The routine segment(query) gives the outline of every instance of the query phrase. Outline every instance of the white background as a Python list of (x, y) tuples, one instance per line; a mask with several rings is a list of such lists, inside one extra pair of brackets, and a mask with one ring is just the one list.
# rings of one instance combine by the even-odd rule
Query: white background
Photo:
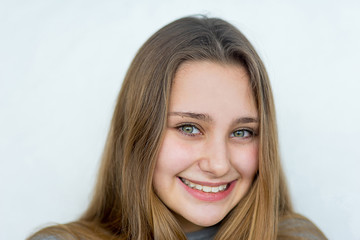
[(18, 1), (0, 1), (0, 239), (23, 239), (38, 227), (50, 222), (64, 223), (76, 219), (84, 210), (88, 204), (116, 98), (124, 75), (136, 51), (149, 36), (165, 24), (182, 16), (199, 13), (224, 18), (240, 28), (254, 45), (263, 59), (270, 75), (276, 101), (282, 158), (296, 210), (313, 220), (330, 239), (360, 239), (360, 175), (360, 106), (359, 58), (360, 54), (360, 1), (238, 1), (130, 1), (48, 0)]

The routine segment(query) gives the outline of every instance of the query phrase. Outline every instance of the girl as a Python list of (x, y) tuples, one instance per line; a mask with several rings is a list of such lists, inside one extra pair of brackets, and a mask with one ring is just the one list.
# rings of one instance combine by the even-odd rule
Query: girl
[(78, 221), (41, 230), (28, 239), (247, 239), (327, 239), (309, 220), (294, 213), (292, 209), (280, 163), (274, 103), (267, 73), (261, 60), (248, 40), (235, 27), (220, 19), (201, 17), (186, 17), (173, 22), (156, 32), (140, 49), (129, 68), (117, 101), (93, 199), (87, 210)]

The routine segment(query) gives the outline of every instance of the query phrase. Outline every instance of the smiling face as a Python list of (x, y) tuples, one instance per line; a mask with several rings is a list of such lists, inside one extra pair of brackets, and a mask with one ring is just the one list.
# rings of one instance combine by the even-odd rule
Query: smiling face
[(175, 76), (171, 92), (167, 126), (154, 171), (153, 184), (156, 193), (161, 200), (174, 214), (185, 232), (195, 231), (215, 224), (222, 220), (239, 202), (243, 198), (250, 188), (258, 168), (258, 115), (255, 103), (249, 83), (249, 79), (246, 69), (238, 65), (225, 65), (206, 61), (184, 62), (179, 68)]

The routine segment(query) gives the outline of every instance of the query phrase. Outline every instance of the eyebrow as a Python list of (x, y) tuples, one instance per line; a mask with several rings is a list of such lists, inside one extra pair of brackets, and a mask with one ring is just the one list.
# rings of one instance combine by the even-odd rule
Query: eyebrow
[(236, 121), (234, 122), (239, 123), (243, 123), (241, 124), (248, 123), (257, 123), (260, 121), (256, 118), (248, 117), (242, 117), (244, 118), (240, 118), (236, 119)]
[(193, 118), (199, 120), (201, 120), (207, 122), (211, 122), (214, 120), (207, 114), (200, 113), (186, 112), (171, 112), (170, 111), (169, 116), (177, 116)]
[[(167, 115), (172, 116), (176, 116), (193, 118), (199, 120), (201, 120), (207, 122), (213, 122), (213, 120), (210, 115), (201, 113), (185, 112), (171, 112)], [(260, 121), (256, 118), (250, 117), (242, 117), (235, 120), (235, 123), (239, 124), (252, 123), (257, 123)]]

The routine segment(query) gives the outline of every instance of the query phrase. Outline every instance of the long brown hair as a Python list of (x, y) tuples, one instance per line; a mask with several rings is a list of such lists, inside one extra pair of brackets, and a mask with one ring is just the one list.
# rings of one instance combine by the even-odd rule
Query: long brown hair
[(71, 235), (75, 238), (98, 239), (186, 239), (183, 231), (170, 211), (159, 199), (153, 191), (152, 183), (154, 168), (166, 124), (170, 92), (173, 78), (179, 66), (186, 61), (212, 61), (224, 64), (239, 64), (245, 67), (248, 72), (260, 119), (259, 146), (259, 169), (252, 186), (247, 194), (222, 222), (215, 239), (275, 239), (277, 235), (279, 218), (292, 212), (291, 206), (279, 160), (278, 139), (273, 98), (268, 76), (263, 63), (251, 44), (239, 30), (224, 20), (200, 16), (182, 18), (167, 25), (151, 36), (139, 50), (129, 68), (124, 80), (117, 102), (103, 156), (97, 183), (92, 201), (83, 216), (76, 222), (46, 229), (38, 234), (55, 234), (63, 237)]

